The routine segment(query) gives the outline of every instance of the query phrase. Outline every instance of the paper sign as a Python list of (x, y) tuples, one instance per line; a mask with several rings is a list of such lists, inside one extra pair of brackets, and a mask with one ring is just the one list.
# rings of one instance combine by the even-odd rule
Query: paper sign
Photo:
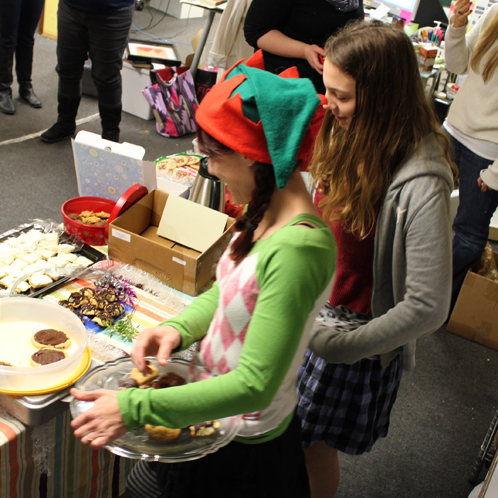
[(384, 17), (389, 13), (389, 7), (381, 3), (374, 11), (370, 11), (370, 17), (377, 20), (381, 20)]
[(225, 230), (226, 224), (228, 219), (228, 215), (177, 196), (169, 195), (159, 225), (157, 232), (158, 235), (172, 241), (200, 252), (204, 252), (219, 239)]
[(406, 10), (402, 9), (399, 15), (399, 17), (405, 20), (405, 24), (408, 25), (409, 25), (413, 16), (413, 12)]

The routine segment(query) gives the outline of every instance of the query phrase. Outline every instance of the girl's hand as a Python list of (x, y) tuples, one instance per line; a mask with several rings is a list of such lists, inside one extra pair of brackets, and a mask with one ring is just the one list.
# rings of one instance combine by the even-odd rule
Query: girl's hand
[(312, 68), (316, 70), (319, 74), (323, 74), (323, 57), (325, 53), (323, 48), (316, 45), (307, 45), (305, 49), (305, 57), (308, 62)]
[(478, 186), (481, 188), (482, 192), (485, 192), (489, 189), (490, 190), (492, 190), (491, 187), (487, 186), (487, 184), (479, 177), (477, 181), (478, 182)]
[(472, 12), (470, 8), (471, 4), (470, 0), (457, 0), (454, 7), (454, 11), (453, 28), (460, 28), (466, 26), (468, 21), (468, 18), (471, 13)]
[(172, 351), (181, 344), (181, 338), (179, 333), (175, 328), (165, 325), (146, 329), (138, 334), (133, 348), (131, 352), (131, 357), (133, 362), (140, 371), (144, 372), (146, 368), (145, 356), (156, 356), (160, 365), (165, 366)]
[(117, 397), (117, 391), (106, 390), (102, 389), (90, 392), (78, 390), (73, 388), (70, 392), (76, 399), (89, 402), (94, 401), (94, 406), (78, 417), (71, 422), (71, 426), (74, 430), (74, 435), (82, 440), (82, 444), (88, 444), (95, 449), (100, 448), (126, 433), (127, 431), (118, 406)]

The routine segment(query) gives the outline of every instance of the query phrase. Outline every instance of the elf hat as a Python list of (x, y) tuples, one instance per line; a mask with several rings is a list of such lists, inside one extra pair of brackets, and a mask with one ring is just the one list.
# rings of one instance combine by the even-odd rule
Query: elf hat
[(308, 154), (313, 142), (309, 129), (310, 122), (320, 102), (315, 89), (310, 80), (297, 78), (297, 72), (293, 68), (278, 75), (239, 63), (226, 72), (224, 80), (213, 86), (202, 100), (196, 112), (196, 120), (200, 127), (222, 144), (244, 156), (259, 162), (272, 164), (275, 172), (276, 184), (279, 189), (284, 188), (294, 169), (296, 161), (303, 158)]

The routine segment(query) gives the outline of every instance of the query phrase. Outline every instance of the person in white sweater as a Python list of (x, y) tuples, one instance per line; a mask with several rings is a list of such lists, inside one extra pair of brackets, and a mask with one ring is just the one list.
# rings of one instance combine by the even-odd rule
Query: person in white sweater
[(455, 304), (467, 272), (478, 260), (484, 250), (488, 238), (490, 221), (498, 205), (498, 24), (498, 4), (494, 4), (481, 17), (473, 29), (467, 34), (468, 18), (471, 12), (469, 0), (457, 0), (454, 14), (450, 19), (450, 24), (446, 33), (445, 50), (445, 58), (447, 69), (454, 73), (468, 75), (456, 96), (443, 127), (451, 134), (454, 153), (454, 159), (459, 169), (460, 180), (459, 189), (459, 205), (453, 226), (454, 233), (453, 244), (453, 278), (451, 310)]

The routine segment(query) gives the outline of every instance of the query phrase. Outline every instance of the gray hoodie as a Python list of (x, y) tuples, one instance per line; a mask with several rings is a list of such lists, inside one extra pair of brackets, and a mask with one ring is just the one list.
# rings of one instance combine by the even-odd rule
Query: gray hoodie
[(372, 297), (371, 304), (373, 319), (351, 332), (339, 332), (316, 321), (311, 333), (310, 349), (329, 363), (338, 363), (352, 364), (364, 358), (380, 357), (383, 366), (387, 366), (402, 349), (404, 370), (412, 370), (415, 365), (416, 339), (437, 330), (447, 318), (450, 303), (452, 268), (450, 197), (453, 187), (452, 172), (434, 135), (429, 135), (416, 152), (396, 170), (378, 215), (375, 235)]

